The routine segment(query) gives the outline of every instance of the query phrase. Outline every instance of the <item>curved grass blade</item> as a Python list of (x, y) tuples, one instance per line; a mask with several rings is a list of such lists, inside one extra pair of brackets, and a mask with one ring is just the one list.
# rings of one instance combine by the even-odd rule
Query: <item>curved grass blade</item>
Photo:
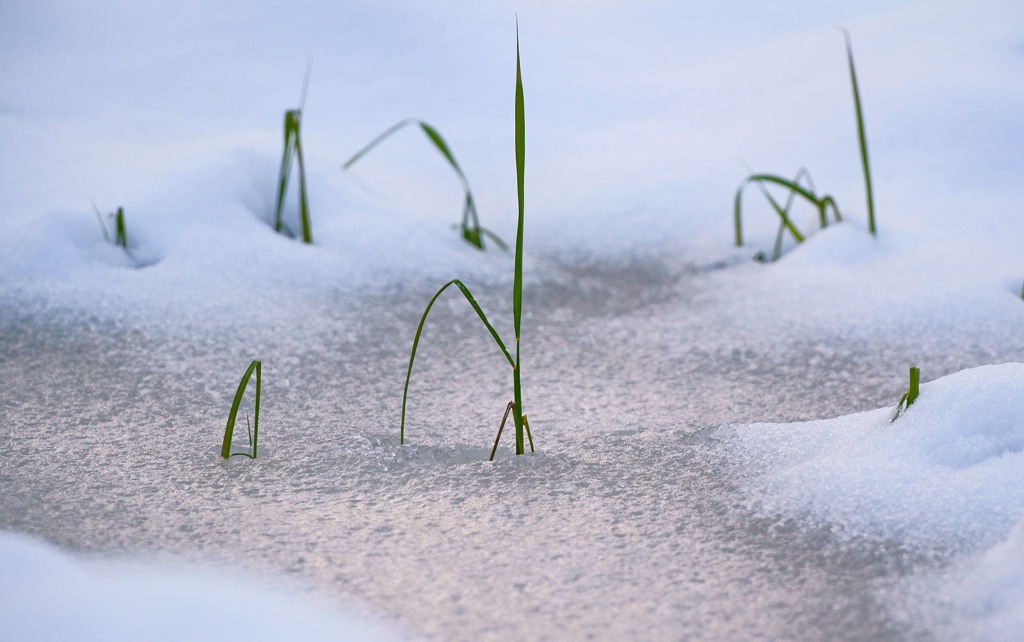
[(854, 101), (860, 151), (865, 181), (866, 197), (868, 213), (868, 225), (871, 235), (877, 235), (876, 227), (872, 184), (869, 163), (863, 112), (853, 58), (851, 37), (847, 29), (842, 29), (846, 42), (849, 71)]
[[(233, 455), (241, 455), (255, 459), (257, 455), (258, 439), (258, 428), (260, 405), (261, 383), (261, 360), (253, 360), (242, 377), (233, 400), (226, 426), (222, 446), (221, 457), (226, 459)], [(253, 372), (256, 372), (256, 390), (253, 429), (251, 443), (252, 453), (231, 453), (231, 443), (238, 410)]]
[(777, 184), (787, 188), (808, 200), (816, 206), (818, 205), (818, 199), (814, 194), (795, 182), (777, 176), (765, 174), (753, 174), (745, 179), (740, 185), (735, 196), (734, 207), (734, 219), (737, 247), (742, 246), (742, 230), (741, 226), (742, 196), (745, 187), (750, 183), (756, 183), (766, 195), (780, 217), (781, 222), (789, 231), (798, 242), (803, 242), (804, 236), (788, 217), (788, 215), (768, 193), (763, 183), (767, 182)]
[(417, 328), (411, 352), (403, 396), (401, 427), (400, 432), (400, 444), (404, 444), (404, 429), (406, 414), (407, 400), (412, 370), (422, 331), (429, 313), (434, 303), (447, 288), (454, 285), (462, 292), (489, 332), (511, 365), (515, 370), (516, 364), (506, 346), (467, 287), (458, 278), (448, 282), (437, 291), (428, 303)]
[[(348, 169), (363, 156), (391, 135), (408, 125), (418, 125), (428, 139), (447, 161), (458, 177), (463, 187), (466, 197), (463, 214), (462, 229), (464, 239), (479, 249), (484, 249), (477, 212), (469, 183), (463, 171), (454, 156), (449, 145), (437, 129), (424, 121), (412, 118), (407, 118), (388, 128), (360, 150), (343, 164), (343, 169)], [(507, 247), (507, 245), (499, 239), (500, 246)]]
[(513, 286), (513, 318), (516, 346), (516, 358), (513, 372), (514, 382), (514, 399), (513, 416), (516, 432), (516, 455), (525, 454), (523, 434), (523, 405), (521, 387), (521, 366), (520, 353), (522, 302), (524, 213), (525, 141), (525, 113), (520, 54), (518, 20), (517, 18), (516, 33), (516, 76), (515, 99), (515, 147), (517, 178), (518, 219), (515, 251), (515, 268)]

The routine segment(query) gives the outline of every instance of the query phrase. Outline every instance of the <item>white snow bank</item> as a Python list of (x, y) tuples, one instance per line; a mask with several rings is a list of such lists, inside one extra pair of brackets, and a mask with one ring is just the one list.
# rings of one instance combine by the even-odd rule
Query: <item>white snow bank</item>
[(257, 585), (201, 574), (137, 564), (84, 563), (52, 546), (20, 534), (0, 533), (0, 628), (5, 639), (25, 642), (51, 640), (155, 641), (166, 640), (214, 641), (235, 640), (379, 640), (387, 638), (351, 618), (313, 607), (287, 595)]
[(1024, 363), (1009, 363), (966, 370), (922, 385), (919, 400), (895, 422), (890, 422), (892, 407), (831, 419), (795, 424), (758, 424), (721, 428), (715, 435), (728, 440), (727, 447), (741, 468), (749, 468), (751, 492), (765, 510), (805, 514), (833, 525), (840, 537), (866, 537), (890, 539), (927, 546), (961, 542), (967, 547), (990, 546), (1000, 540), (1024, 515), (1024, 487), (1019, 482), (1024, 471)]

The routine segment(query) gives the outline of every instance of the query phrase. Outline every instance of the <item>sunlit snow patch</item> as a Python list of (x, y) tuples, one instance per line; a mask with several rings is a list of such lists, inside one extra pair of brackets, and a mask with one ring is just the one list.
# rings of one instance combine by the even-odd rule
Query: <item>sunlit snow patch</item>
[(50, 640), (110, 641), (163, 640), (219, 641), (242, 640), (248, 642), (279, 640), (380, 640), (387, 639), (356, 620), (313, 607), (281, 593), (200, 573), (190, 573), (137, 564), (84, 563), (54, 547), (20, 534), (0, 533), (0, 629), (5, 639), (27, 642)]
[(974, 549), (1001, 541), (1024, 513), (1024, 485), (1020, 484), (1024, 466), (1024, 363), (1009, 363), (966, 370), (922, 385), (920, 398), (907, 413), (891, 424), (892, 408), (797, 424), (758, 424), (720, 428), (714, 436), (723, 440), (729, 458), (749, 470), (748, 489), (764, 511), (806, 515), (832, 526), (841, 537), (866, 537), (894, 540), (911, 545)]

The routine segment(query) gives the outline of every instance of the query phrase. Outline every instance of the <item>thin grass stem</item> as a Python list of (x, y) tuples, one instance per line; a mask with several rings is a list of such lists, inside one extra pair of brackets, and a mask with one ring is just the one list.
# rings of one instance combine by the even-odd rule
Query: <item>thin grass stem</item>
[(846, 42), (849, 71), (854, 102), (858, 133), (859, 147), (864, 175), (868, 217), (868, 227), (871, 235), (877, 235), (872, 185), (867, 146), (866, 135), (862, 105), (853, 58), (851, 37), (847, 29), (842, 29)]

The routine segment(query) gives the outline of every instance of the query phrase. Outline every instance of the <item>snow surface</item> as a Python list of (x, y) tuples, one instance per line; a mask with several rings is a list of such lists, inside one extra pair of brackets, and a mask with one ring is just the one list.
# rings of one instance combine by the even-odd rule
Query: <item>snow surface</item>
[[(3, 601), (0, 628), (45, 638), (60, 621), (25, 620), (28, 612), (72, 613), (100, 639), (126, 591), (146, 609), (157, 595), (180, 607), (223, 588), (218, 570), (179, 571), (199, 565), (245, 569), (260, 579), (227, 589), (267, 606), (262, 636), (302, 619), (312, 636), (380, 618), (411, 636), (432, 639), (1016, 639), (1024, 635), (1021, 612), (1024, 407), (1022, 128), (1024, 9), (1019, 2), (715, 3), (475, 3), (452, 0), (426, 3), (146, 3), (7, 3), (0, 6), (0, 378), (0, 522)], [(506, 339), (511, 336), (511, 256), (468, 248), (452, 229), (463, 199), (458, 182), (428, 143), (409, 129), (344, 173), (339, 164), (382, 129), (405, 117), (423, 118), (442, 130), (471, 183), (484, 225), (511, 241), (515, 234), (512, 98), (514, 13), (518, 12), (526, 99), (527, 147), (523, 378), (538, 454), (514, 459), (507, 441), (492, 465), (484, 462), (510, 388), (507, 366), (460, 297), (441, 298), (427, 324), (413, 376), (407, 446), (397, 446), (402, 387), (413, 330), (427, 300), (448, 278), (463, 278)], [(820, 232), (770, 266), (749, 259), (771, 246), (776, 226), (755, 192), (746, 194), (745, 248), (732, 249), (732, 199), (746, 166), (786, 174), (804, 165), (843, 208), (845, 223)], [(295, 106), (308, 61), (314, 68), (302, 120), (315, 243), (307, 248), (270, 230), (283, 110)], [(265, 362), (259, 460), (217, 459), (229, 398), (251, 358)], [(881, 234), (868, 236), (843, 42), (836, 23), (851, 29), (866, 117)], [(131, 255), (102, 240), (91, 201), (104, 212), (125, 206)], [(904, 417), (888, 423), (912, 364), (922, 368), (923, 395)], [(37, 601), (18, 588), (30, 573), (63, 591)], [(175, 614), (155, 608), (139, 627)], [(285, 597), (255, 587), (259, 581), (279, 585)], [(182, 625), (205, 627), (203, 610)]]
[(55, 548), (24, 536), (5, 533), (0, 536), (0, 592), (5, 596), (0, 606), (0, 619), (6, 639), (26, 641), (79, 640), (189, 640), (198, 642), (229, 639), (266, 640), (298, 639), (307, 640), (392, 640), (369, 626), (316, 607), (284, 592), (263, 588), (259, 584), (170, 566), (123, 563), (114, 565), (83, 562)]

